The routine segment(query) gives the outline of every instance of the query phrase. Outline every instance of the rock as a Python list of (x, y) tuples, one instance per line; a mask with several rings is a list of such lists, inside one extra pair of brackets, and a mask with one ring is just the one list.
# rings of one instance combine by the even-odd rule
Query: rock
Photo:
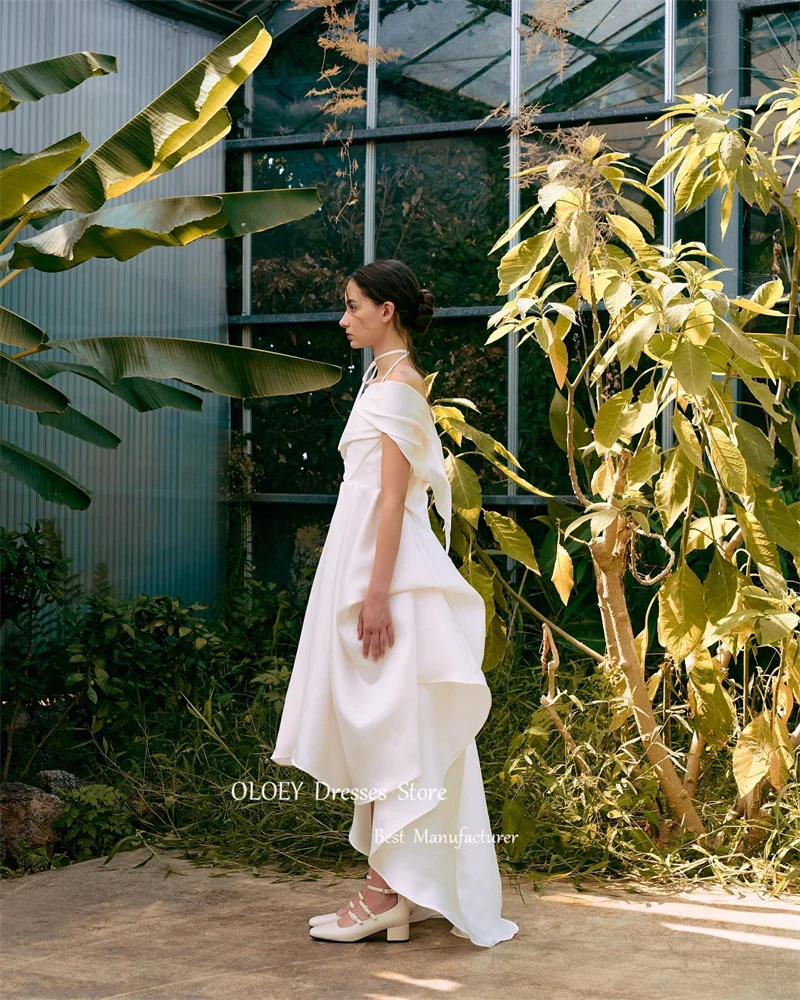
[(61, 814), (63, 807), (58, 796), (46, 792), (39, 788), (19, 782), (0, 782), (0, 824), (3, 846), (9, 855), (16, 856), (19, 842), (32, 847), (45, 847), (50, 845), (57, 839), (52, 824), (53, 820)]
[(67, 791), (77, 789), (83, 785), (84, 781), (73, 774), (64, 770), (43, 770), (36, 773), (34, 780), (37, 782), (37, 786), (47, 792), (58, 795), (61, 791)]

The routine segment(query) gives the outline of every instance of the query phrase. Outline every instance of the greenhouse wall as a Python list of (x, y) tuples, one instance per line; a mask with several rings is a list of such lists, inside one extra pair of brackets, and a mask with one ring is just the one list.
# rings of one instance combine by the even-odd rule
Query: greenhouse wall
[[(66, 552), (88, 589), (97, 566), (103, 563), (118, 596), (165, 593), (205, 603), (212, 597), (224, 572), (225, 508), (220, 498), (220, 478), (229, 438), (229, 399), (203, 392), (201, 413), (164, 409), (142, 414), (88, 381), (66, 372), (53, 378), (77, 408), (123, 439), (115, 450), (99, 448), (40, 424), (34, 413), (3, 406), (3, 438), (57, 463), (95, 494), (90, 507), (83, 512), (45, 501), (13, 479), (4, 478), (0, 523), (9, 530), (41, 517), (54, 518)], [(0, 0), (0, 66), (7, 68), (81, 50), (115, 55), (119, 72), (89, 80), (68, 93), (21, 105), (12, 113), (2, 115), (2, 146), (29, 153), (79, 131), (94, 148), (141, 110), (216, 45), (223, 35), (173, 21), (116, 0)], [(42, 327), (51, 339), (126, 334), (189, 338), (221, 342), (227, 341), (224, 241), (200, 240), (185, 248), (154, 248), (126, 262), (94, 259), (70, 271), (52, 274), (28, 270), (2, 290), (2, 303)], [(225, 155), (222, 141), (183, 166), (115, 200), (114, 204), (166, 196), (213, 193), (225, 190)], [(47, 352), (51, 360), (71, 360), (66, 351)]]

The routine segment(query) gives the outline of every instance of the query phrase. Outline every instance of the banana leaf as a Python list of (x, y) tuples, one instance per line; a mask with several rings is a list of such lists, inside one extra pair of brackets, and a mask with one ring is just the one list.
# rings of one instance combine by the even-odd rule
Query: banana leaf
[(25, 349), (36, 347), (48, 339), (47, 334), (37, 326), (23, 317), (4, 307), (0, 306), (0, 343)]
[(258, 17), (254, 17), (224, 40), (178, 80), (102, 144), (48, 192), (30, 202), (27, 209), (36, 215), (58, 209), (69, 209), (85, 213), (97, 211), (108, 199), (120, 196), (198, 154), (213, 141), (208, 135), (209, 121), (216, 119), (210, 131), (219, 137), (223, 121), (220, 113), (231, 96), (261, 62), (273, 41)]
[(0, 400), (11, 405), (38, 412), (61, 412), (69, 405), (70, 399), (56, 388), (4, 353), (0, 352)]
[(49, 426), (97, 446), (107, 448), (116, 448), (121, 443), (121, 439), (103, 426), (71, 406), (58, 413), (37, 413), (39, 423)]
[(47, 96), (65, 93), (90, 78), (117, 72), (117, 61), (115, 56), (86, 51), (82, 51), (22, 66), (0, 72), (0, 112), (11, 112), (22, 102), (35, 102)]
[(47, 379), (61, 372), (72, 372), (93, 382), (114, 395), (139, 412), (148, 412), (167, 407), (196, 412), (202, 411), (202, 399), (182, 389), (161, 383), (152, 379), (136, 377), (122, 379), (115, 383), (110, 382), (96, 369), (90, 366), (69, 362), (55, 362), (44, 359), (25, 359), (25, 365), (42, 378)]
[(20, 154), (11, 149), (0, 149), (0, 220), (18, 218), (26, 204), (55, 180), (64, 170), (72, 166), (90, 145), (79, 131), (38, 152), (27, 154)]
[(317, 210), (321, 203), (315, 188), (301, 188), (154, 199), (109, 207), (54, 227), (39, 235), (16, 241), (12, 251), (0, 258), (0, 270), (34, 268), (41, 271), (56, 272), (68, 270), (90, 259), (112, 257), (123, 262), (155, 246), (184, 246), (200, 238), (234, 238), (301, 219)]
[(75, 510), (85, 510), (90, 504), (94, 493), (80, 484), (64, 470), (48, 460), (33, 454), (7, 441), (0, 441), (0, 470), (20, 481), (47, 500), (67, 506)]
[(48, 347), (67, 350), (82, 362), (98, 369), (112, 384), (136, 376), (155, 379), (176, 379), (226, 396), (238, 398), (265, 397), (309, 392), (330, 387), (341, 379), (341, 370), (339, 366), (258, 349), (191, 339), (141, 336), (110, 336), (50, 341)]

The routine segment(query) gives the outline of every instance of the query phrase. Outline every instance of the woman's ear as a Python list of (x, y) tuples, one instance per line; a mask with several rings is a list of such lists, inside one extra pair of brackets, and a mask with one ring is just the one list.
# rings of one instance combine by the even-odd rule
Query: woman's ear
[(395, 313), (395, 305), (392, 301), (383, 302), (382, 321), (388, 323), (392, 321)]

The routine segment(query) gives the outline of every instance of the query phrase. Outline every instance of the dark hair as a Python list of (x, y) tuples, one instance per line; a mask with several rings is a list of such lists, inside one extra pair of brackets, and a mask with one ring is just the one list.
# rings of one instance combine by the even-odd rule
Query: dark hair
[(414, 367), (424, 375), (415, 361), (413, 347), (409, 333), (426, 333), (434, 314), (434, 296), (429, 289), (420, 287), (419, 281), (411, 268), (399, 259), (390, 258), (377, 260), (359, 267), (348, 278), (356, 283), (364, 294), (377, 304), (392, 302), (401, 328), (398, 332), (409, 352), (408, 357)]

